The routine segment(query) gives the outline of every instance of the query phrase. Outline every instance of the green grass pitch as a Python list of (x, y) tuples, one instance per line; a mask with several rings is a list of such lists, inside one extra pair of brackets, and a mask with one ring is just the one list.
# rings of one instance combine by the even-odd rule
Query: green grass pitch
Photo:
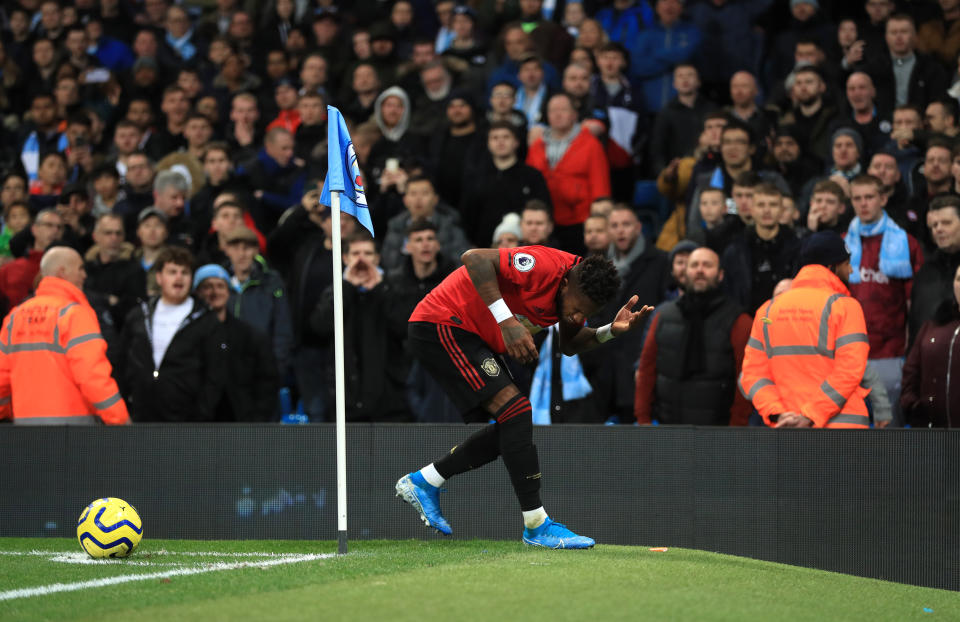
[(185, 620), (418, 620), (468, 621), (603, 620), (960, 620), (960, 594), (686, 549), (655, 552), (648, 548), (602, 545), (587, 551), (554, 551), (526, 548), (518, 541), (352, 541), (348, 556), (334, 557), (335, 543), (320, 541), (183, 541), (146, 539), (130, 559), (95, 562), (84, 555), (74, 539), (0, 539), (0, 620), (126, 620), (171, 622)]

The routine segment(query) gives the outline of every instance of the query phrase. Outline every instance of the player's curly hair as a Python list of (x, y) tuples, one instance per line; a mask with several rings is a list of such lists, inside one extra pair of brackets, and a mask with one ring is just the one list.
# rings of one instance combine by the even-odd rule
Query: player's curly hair
[(575, 268), (578, 287), (588, 298), (599, 306), (603, 306), (617, 295), (621, 286), (621, 280), (613, 263), (605, 257), (600, 255), (591, 255), (578, 264)]

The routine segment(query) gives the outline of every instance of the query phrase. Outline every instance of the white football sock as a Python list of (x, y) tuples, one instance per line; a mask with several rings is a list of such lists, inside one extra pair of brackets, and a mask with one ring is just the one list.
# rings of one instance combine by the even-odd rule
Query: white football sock
[(544, 523), (548, 516), (543, 507), (542, 506), (534, 510), (522, 512), (525, 527), (531, 529), (535, 529)]
[(445, 480), (436, 469), (433, 462), (420, 470), (420, 474), (424, 478), (426, 482), (435, 487), (441, 487), (445, 481)]

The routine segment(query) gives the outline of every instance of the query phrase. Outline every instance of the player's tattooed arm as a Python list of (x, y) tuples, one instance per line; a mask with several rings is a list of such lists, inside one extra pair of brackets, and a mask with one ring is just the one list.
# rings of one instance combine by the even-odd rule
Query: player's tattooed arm
[[(484, 303), (489, 306), (502, 298), (497, 279), (499, 267), (499, 251), (495, 249), (472, 249), (465, 252), (461, 257), (473, 284)], [(523, 364), (534, 362), (538, 359), (538, 353), (530, 333), (513, 315), (498, 323), (508, 354)]]

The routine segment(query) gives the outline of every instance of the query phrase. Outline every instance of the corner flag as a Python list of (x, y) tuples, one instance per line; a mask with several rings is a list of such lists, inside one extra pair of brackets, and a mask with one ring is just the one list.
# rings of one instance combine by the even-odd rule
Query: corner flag
[(328, 117), (328, 169), (320, 199), (320, 204), (332, 206), (330, 191), (340, 192), (340, 211), (351, 214), (374, 236), (373, 224), (365, 196), (363, 182), (352, 141), (342, 115), (338, 109), (327, 105)]

